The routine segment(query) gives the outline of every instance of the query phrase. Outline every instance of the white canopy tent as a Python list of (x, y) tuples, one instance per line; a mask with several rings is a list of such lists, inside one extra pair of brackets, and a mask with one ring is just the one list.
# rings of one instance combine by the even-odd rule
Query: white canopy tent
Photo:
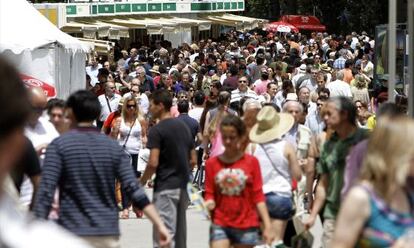
[[(71, 92), (85, 87), (85, 64), (86, 54), (92, 49), (91, 45), (80, 41), (61, 31), (50, 22), (30, 4), (24, 0), (0, 0), (0, 52), (16, 65), (22, 74), (23, 74), (38, 80), (31, 81), (40, 84), (44, 84), (55, 88), (56, 96), (62, 98), (66, 98)], [(52, 94), (48, 97), (54, 97)]]

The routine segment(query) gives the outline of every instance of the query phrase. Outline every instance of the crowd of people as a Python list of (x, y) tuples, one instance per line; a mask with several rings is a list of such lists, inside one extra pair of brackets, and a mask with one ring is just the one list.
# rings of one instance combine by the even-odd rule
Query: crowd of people
[[(57, 99), (48, 100), (40, 88), (24, 89), (13, 68), (4, 61), (0, 61), (7, 70), (0, 70), (0, 100), (19, 107), (15, 109), (3, 109), (0, 135), (1, 179), (11, 174), (13, 188), (8, 180), (3, 189), (10, 197), (19, 195), (19, 204), (41, 219), (53, 219), (68, 231), (78, 236), (79, 240), (62, 230), (57, 229), (63, 238), (77, 240), (76, 246), (66, 243), (67, 247), (120, 247), (119, 218), (127, 219), (132, 209), (139, 219), (145, 214), (154, 224), (153, 247), (186, 247), (186, 211), (190, 203), (186, 190), (196, 169), (205, 168), (205, 182), (200, 187), (211, 222), (209, 243), (211, 248), (252, 247), (288, 247), (292, 234), (288, 224), (294, 218), (307, 212), (307, 217), (301, 219), (302, 225), (314, 235), (314, 242), (324, 247), (410, 247), (408, 235), (414, 226), (413, 193), (414, 159), (412, 130), (414, 122), (405, 115), (403, 108), (388, 102), (387, 77), (381, 77), (379, 82), (373, 82), (373, 41), (366, 33), (337, 36), (325, 33), (269, 35), (264, 36), (256, 33), (237, 33), (232, 31), (219, 41), (206, 40), (172, 49), (167, 42), (156, 42), (153, 47), (135, 47), (117, 52), (108, 62), (92, 56), (86, 68), (87, 88), (74, 93), (65, 101)], [(11, 238), (0, 229), (0, 244), (10, 247), (21, 240)], [(313, 231), (315, 222), (323, 220), (323, 236)], [(144, 187), (153, 187), (153, 205), (145, 194)], [(0, 213), (7, 210), (9, 218), (15, 214), (6, 209), (7, 204), (0, 204)], [(1, 86), (9, 80), (12, 86)], [(144, 168), (138, 165), (144, 160)]]

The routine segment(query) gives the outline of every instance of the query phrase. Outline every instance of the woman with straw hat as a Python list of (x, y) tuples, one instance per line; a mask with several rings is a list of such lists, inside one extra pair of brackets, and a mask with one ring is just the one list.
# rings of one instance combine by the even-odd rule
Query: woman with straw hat
[(269, 106), (264, 106), (257, 116), (257, 122), (253, 127), (249, 135), (251, 141), (257, 143), (256, 149), (253, 154), (258, 158), (261, 170), (263, 181), (263, 192), (265, 193), (266, 203), (271, 219), (272, 230), (276, 235), (275, 239), (271, 247), (284, 247), (283, 240), (287, 222), (293, 213), (292, 192), (291, 182), (292, 178), (300, 181), (302, 173), (299, 166), (294, 147), (289, 143), (281, 139), (294, 125), (294, 119), (292, 115), (284, 113), (277, 113), (273, 107)]

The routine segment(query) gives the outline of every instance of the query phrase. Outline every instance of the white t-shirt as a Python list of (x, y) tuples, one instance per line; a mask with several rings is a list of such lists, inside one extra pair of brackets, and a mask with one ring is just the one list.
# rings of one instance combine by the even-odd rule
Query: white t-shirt
[(200, 123), (201, 116), (204, 110), (204, 108), (202, 107), (194, 107), (193, 109), (189, 110), (188, 114), (191, 118), (195, 119)]
[(101, 107), (101, 114), (99, 118), (100, 121), (105, 121), (111, 112), (117, 111), (119, 102), (122, 97), (120, 95), (116, 94), (111, 98), (106, 98), (108, 97), (104, 94), (103, 94), (98, 97)]
[[(126, 125), (123, 119), (121, 121), (119, 136), (118, 140), (120, 145), (123, 146), (125, 143), (125, 150), (131, 154), (138, 154), (141, 147), (141, 138), (142, 128), (140, 123), (139, 120), (136, 120), (133, 127), (132, 128)], [(128, 133), (130, 134), (127, 141), (126, 139), (128, 135)]]
[(352, 98), (352, 94), (351, 89), (349, 84), (343, 81), (339, 80), (334, 80), (336, 81), (331, 82), (325, 86), (330, 90), (330, 97), (335, 97), (342, 96)]
[(102, 66), (103, 65), (99, 64), (95, 67), (89, 66), (86, 67), (86, 73), (90, 76), (91, 80), (91, 85), (94, 86), (98, 83), (98, 73), (100, 68), (102, 68)]
[[(26, 126), (25, 130), (25, 134), (32, 143), (35, 148), (36, 148), (44, 144), (50, 144), (53, 140), (59, 136), (59, 134), (52, 123), (48, 119), (47, 117), (41, 116), (38, 121), (35, 127)], [(20, 195), (20, 203), (25, 206), (31, 205), (33, 190), (33, 186), (29, 178), (25, 176), (23, 182), (21, 186)], [(40, 155), (40, 165), (43, 166), (44, 155)]]

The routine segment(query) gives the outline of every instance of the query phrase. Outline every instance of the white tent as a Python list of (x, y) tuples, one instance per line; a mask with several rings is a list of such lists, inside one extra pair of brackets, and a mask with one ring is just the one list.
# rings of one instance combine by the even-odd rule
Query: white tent
[(40, 84), (44, 83), (55, 88), (57, 97), (66, 98), (71, 92), (85, 87), (85, 62), (86, 54), (92, 47), (88, 44), (80, 41), (61, 31), (56, 27), (30, 4), (24, 0), (0, 0), (0, 54), (4, 55), (17, 66), (21, 73), (28, 76), (33, 79), (31, 84)]

